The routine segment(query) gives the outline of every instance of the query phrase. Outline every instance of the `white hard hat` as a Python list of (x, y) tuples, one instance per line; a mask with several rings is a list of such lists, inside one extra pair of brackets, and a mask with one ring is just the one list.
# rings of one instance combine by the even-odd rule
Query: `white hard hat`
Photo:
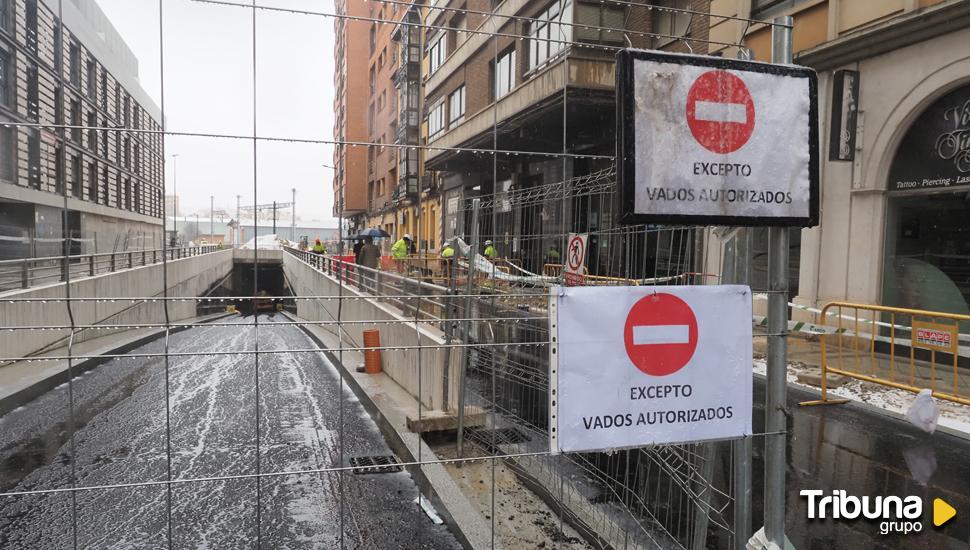
[(403, 238), (410, 240), (411, 240), (412, 237), (411, 236), (409, 233), (406, 233)]
[(486, 240), (485, 243), (485, 245), (491, 245), (492, 243), (492, 241), (490, 240)]

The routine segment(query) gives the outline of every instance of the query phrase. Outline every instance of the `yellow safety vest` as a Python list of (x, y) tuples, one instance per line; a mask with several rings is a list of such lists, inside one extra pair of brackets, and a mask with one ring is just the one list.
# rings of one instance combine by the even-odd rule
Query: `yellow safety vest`
[(484, 252), (484, 256), (485, 256), (490, 259), (495, 258), (496, 258), (498, 254), (497, 251), (494, 246), (490, 245), (485, 248)]
[(400, 259), (404, 259), (407, 254), (408, 245), (403, 238), (397, 241), (392, 247), (391, 251), (392, 253), (392, 257), (396, 260)]
[(449, 246), (443, 249), (441, 253), (441, 257), (447, 259), (453, 257), (455, 252), (453, 248)]

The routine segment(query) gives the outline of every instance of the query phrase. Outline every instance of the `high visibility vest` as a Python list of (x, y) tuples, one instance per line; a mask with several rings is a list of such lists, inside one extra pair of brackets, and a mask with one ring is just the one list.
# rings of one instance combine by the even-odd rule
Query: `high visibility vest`
[(490, 259), (495, 258), (496, 258), (498, 254), (497, 251), (494, 246), (490, 245), (485, 248), (484, 252), (484, 256)]
[(403, 238), (394, 243), (391, 249), (392, 256), (395, 260), (404, 259), (407, 254), (408, 247), (406, 242)]
[(313, 247), (313, 252), (322, 254), (326, 252), (325, 246), (321, 243), (315, 243)]
[(443, 249), (441, 253), (441, 257), (447, 259), (451, 258), (454, 256), (455, 252), (453, 248), (449, 246), (448, 246)]

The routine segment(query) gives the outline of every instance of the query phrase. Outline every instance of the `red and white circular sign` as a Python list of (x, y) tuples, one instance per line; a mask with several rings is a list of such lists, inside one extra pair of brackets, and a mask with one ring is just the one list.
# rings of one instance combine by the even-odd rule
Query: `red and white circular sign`
[(741, 78), (727, 71), (721, 70), (713, 70), (702, 74), (695, 80), (688, 93), (686, 108), (686, 116), (689, 127), (695, 139), (705, 148), (715, 153), (724, 154), (733, 152), (745, 145), (753, 133), (755, 122), (755, 106), (749, 90)]
[(582, 237), (577, 235), (572, 238), (567, 247), (567, 265), (569, 270), (576, 272), (580, 270), (584, 262), (585, 254), (585, 245)]
[(624, 329), (624, 344), (628, 356), (635, 366), (644, 373), (654, 376), (664, 376), (675, 373), (686, 365), (694, 354), (697, 345), (698, 333), (697, 322), (694, 313), (687, 303), (678, 297), (668, 293), (659, 293), (643, 297), (633, 305), (628, 314)]

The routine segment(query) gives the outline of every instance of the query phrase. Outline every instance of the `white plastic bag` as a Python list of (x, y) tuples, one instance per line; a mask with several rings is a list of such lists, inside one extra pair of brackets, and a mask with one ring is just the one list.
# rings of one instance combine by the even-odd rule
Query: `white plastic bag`
[(919, 392), (905, 415), (913, 425), (927, 432), (932, 433), (935, 431), (939, 415), (939, 410), (932, 396), (932, 391), (929, 389), (924, 389)]

